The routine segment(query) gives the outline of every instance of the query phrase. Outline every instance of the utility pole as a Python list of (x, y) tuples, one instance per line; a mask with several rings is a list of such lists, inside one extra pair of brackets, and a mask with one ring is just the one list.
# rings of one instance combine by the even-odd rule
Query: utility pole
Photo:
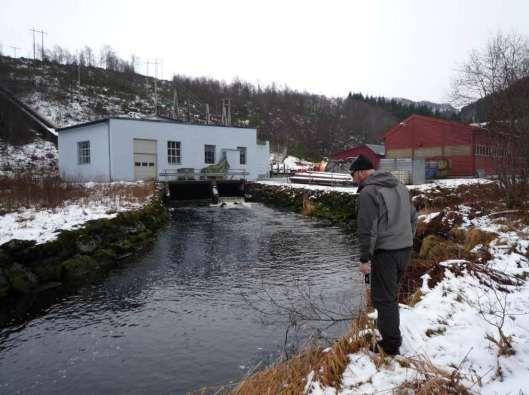
[(9, 46), (13, 49), (14, 53), (14, 58), (16, 58), (16, 51), (21, 48), (13, 46)]
[(228, 101), (228, 125), (231, 125), (232, 121), (231, 123), (231, 98), (229, 98)]
[(36, 46), (35, 33), (40, 33), (41, 35), (41, 60), (44, 61), (44, 35), (47, 34), (45, 31), (41, 30), (37, 30), (34, 28), (30, 29), (30, 30), (33, 34), (33, 56), (35, 61), (36, 59)]
[(156, 58), (155, 61), (151, 63), (148, 59), (146, 62), (147, 75), (147, 79), (148, 81), (149, 73), (149, 65), (153, 65), (155, 66), (154, 73), (154, 96), (155, 116), (157, 113), (157, 108), (158, 110), (157, 101), (157, 83), (156, 79), (158, 72), (158, 61)]
[(174, 87), (174, 91), (173, 106), (173, 115), (175, 119), (178, 119), (179, 110), (178, 97), (176, 87)]
[(48, 34), (46, 32), (42, 31), (40, 31), (41, 35), (41, 60), (43, 61), (45, 60), (44, 55), (44, 34)]
[(33, 59), (36, 60), (36, 53), (35, 36), (36, 31), (34, 28), (30, 29), (30, 30), (33, 34)]
[(223, 125), (227, 126), (231, 125), (231, 99), (227, 98), (228, 99), (222, 99), (222, 119), (221, 121)]
[(155, 68), (154, 87), (155, 107), (155, 115), (159, 114), (158, 113), (158, 109), (157, 92), (157, 86), (158, 68), (158, 63), (159, 65), (158, 59), (155, 59), (154, 66), (155, 64)]

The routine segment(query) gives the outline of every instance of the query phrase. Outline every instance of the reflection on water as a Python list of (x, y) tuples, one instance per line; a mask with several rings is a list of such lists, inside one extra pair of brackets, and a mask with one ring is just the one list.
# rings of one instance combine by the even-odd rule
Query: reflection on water
[[(281, 212), (256, 204), (245, 204), (229, 208), (203, 207), (174, 209), (171, 223), (161, 234), (150, 252), (133, 263), (112, 272), (108, 277), (61, 300), (39, 316), (18, 327), (5, 328), (0, 333), (0, 393), (58, 394), (129, 393), (181, 393), (207, 385), (222, 385), (235, 381), (260, 361), (269, 361), (277, 357), (282, 349), (286, 324), (282, 317), (265, 319), (246, 299), (261, 303), (270, 296), (281, 303), (303, 302), (299, 289), (310, 289), (313, 295), (322, 295), (336, 305), (358, 303), (362, 281), (353, 266), (356, 249), (353, 238), (332, 227), (321, 227), (314, 221), (292, 213)], [(345, 328), (333, 326), (326, 334), (338, 336)]]

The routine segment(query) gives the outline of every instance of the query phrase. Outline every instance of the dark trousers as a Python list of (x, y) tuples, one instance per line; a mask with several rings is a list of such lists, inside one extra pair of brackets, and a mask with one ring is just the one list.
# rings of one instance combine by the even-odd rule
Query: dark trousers
[(373, 306), (378, 310), (377, 326), (382, 338), (381, 345), (386, 353), (394, 354), (398, 353), (402, 340), (399, 326), (400, 322), (398, 302), (398, 291), (401, 278), (410, 259), (411, 252), (411, 248), (397, 250), (376, 250), (371, 261), (371, 295)]

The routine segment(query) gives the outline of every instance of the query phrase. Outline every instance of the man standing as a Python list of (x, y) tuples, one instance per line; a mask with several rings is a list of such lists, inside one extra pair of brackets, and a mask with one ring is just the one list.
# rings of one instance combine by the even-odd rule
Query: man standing
[(357, 222), (359, 238), (360, 254), (360, 271), (365, 275), (370, 274), (372, 302), (378, 313), (377, 326), (382, 338), (374, 352), (380, 347), (389, 355), (398, 355), (402, 340), (399, 325), (398, 289), (401, 277), (410, 259), (416, 225), (416, 211), (410, 199), (408, 189), (389, 172), (375, 170), (370, 160), (361, 154), (351, 165), (350, 172), (353, 179), (358, 185), (359, 201)]

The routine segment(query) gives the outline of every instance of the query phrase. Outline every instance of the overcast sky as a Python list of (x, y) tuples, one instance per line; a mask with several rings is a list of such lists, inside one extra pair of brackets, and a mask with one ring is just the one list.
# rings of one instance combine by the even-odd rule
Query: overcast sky
[[(133, 53), (145, 60), (163, 59), (163, 76), (170, 79), (173, 73), (193, 76), (205, 76), (230, 81), (236, 77), (253, 83), (286, 85), (293, 89), (332, 96), (345, 96), (349, 91), (419, 100), (447, 102), (450, 80), (459, 63), (465, 60), (471, 48), (481, 48), (490, 37), (500, 30), (507, 32), (516, 31), (529, 37), (529, 1), (525, 0), (379, 0), (364, 1), (224, 0), (190, 0), (184, 1), (136, 0), (0, 0), (0, 41), (4, 53), (13, 54), (12, 46), (20, 47), (17, 55), (32, 56), (32, 27), (46, 31), (45, 47), (59, 45), (73, 51), (88, 45), (98, 51), (105, 44), (112, 46), (120, 57), (128, 59)], [(139, 70), (145, 74), (146, 66), (142, 63)]]

